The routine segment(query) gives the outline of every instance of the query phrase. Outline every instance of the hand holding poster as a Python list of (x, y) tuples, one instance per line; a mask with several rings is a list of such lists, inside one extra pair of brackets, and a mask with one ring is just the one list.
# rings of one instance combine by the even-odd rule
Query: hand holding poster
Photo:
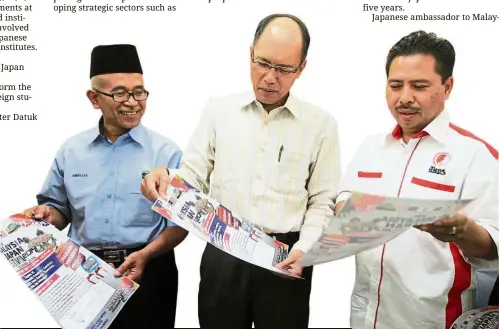
[(159, 199), (153, 204), (152, 209), (171, 221), (220, 249), (245, 261), (277, 273), (294, 277), (298, 277), (287, 271), (278, 269), (274, 266), (284, 260), (288, 254), (288, 245), (284, 244), (269, 236), (249, 223), (248, 221), (241, 219), (229, 209), (216, 201), (201, 193), (179, 176), (175, 176), (171, 181), (168, 188), (166, 200)]
[(26, 285), (32, 290), (57, 322), (64, 328), (81, 328), (104, 329), (108, 327), (128, 300), (138, 288), (138, 284), (125, 277), (116, 278), (112, 267), (66, 236), (56, 228), (43, 220), (35, 220), (23, 215), (19, 214), (5, 219), (0, 219), (0, 251), (8, 262), (17, 272)]
[(302, 257), (301, 261), (304, 266), (309, 266), (336, 260), (353, 255), (366, 250), (377, 247), (393, 239), (412, 227), (424, 224), (430, 224), (442, 217), (451, 216), (460, 209), (469, 204), (473, 200), (429, 200), (386, 197), (353, 192), (340, 211), (330, 222), (319, 241), (314, 244), (311, 250)]

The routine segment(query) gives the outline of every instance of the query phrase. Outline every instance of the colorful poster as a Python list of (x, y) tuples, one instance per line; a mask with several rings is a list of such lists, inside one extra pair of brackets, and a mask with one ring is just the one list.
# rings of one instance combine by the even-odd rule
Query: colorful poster
[(385, 197), (353, 192), (339, 213), (331, 219), (321, 238), (313, 246), (300, 260), (305, 267), (332, 261), (357, 254), (363, 251), (377, 247), (392, 240), (405, 231), (415, 226), (432, 223), (438, 219), (452, 215), (460, 209), (470, 204), (472, 200), (428, 200)]
[(229, 209), (200, 192), (177, 175), (172, 179), (168, 188), (166, 200), (158, 199), (152, 207), (153, 210), (207, 242), (228, 253), (243, 260), (253, 264), (281, 274), (297, 277), (290, 272), (278, 269), (274, 266), (287, 257), (289, 250), (288, 246), (267, 235), (247, 221), (240, 218)]
[(21, 214), (17, 214), (5, 219), (0, 219), (0, 251), (8, 262), (17, 272), (30, 290), (34, 292), (53, 317), (63, 328), (78, 329), (104, 329), (109, 327), (111, 323), (129, 299), (138, 288), (138, 284), (125, 277), (116, 278), (112, 267), (74, 241), (70, 239), (55, 227), (42, 220), (35, 220)]

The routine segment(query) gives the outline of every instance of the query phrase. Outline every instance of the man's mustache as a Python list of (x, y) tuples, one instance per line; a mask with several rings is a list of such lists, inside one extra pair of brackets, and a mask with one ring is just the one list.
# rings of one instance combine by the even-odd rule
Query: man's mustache
[(402, 104), (404, 105), (400, 105), (396, 107), (395, 106), (395, 110), (399, 111), (400, 110), (408, 110), (419, 111), (420, 109), (419, 107), (415, 107), (411, 105), (407, 104)]

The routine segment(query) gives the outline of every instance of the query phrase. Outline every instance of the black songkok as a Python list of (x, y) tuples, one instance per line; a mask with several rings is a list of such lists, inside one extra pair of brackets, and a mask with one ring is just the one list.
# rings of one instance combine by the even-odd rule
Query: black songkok
[(115, 73), (138, 73), (143, 74), (142, 68), (140, 62), (136, 47), (132, 45), (122, 44), (117, 44), (115, 45), (101, 45), (97, 46), (92, 50), (91, 57), (90, 78), (97, 75)]

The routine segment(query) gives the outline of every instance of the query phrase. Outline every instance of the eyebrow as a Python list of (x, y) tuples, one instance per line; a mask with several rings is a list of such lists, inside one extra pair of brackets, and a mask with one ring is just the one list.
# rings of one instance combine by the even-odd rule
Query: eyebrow
[(425, 79), (415, 79), (417, 80), (412, 80), (409, 82), (414, 83), (425, 83), (430, 84), (430, 81)]
[[(425, 83), (430, 84), (430, 81), (425, 79), (417, 79), (415, 80), (410, 80), (410, 83)], [(390, 78), (389, 83), (403, 83), (403, 81), (398, 79), (391, 79)]]
[[(115, 91), (122, 90), (126, 90), (128, 89), (124, 86), (116, 86), (110, 91), (114, 92)], [(143, 85), (139, 85), (134, 87), (133, 86), (132, 90), (143, 89), (144, 89), (144, 86)]]
[[(276, 64), (276, 66), (283, 67), (292, 68), (296, 68), (292, 65), (284, 64)], [(267, 63), (272, 64), (270, 63), (272, 62), (267, 59), (260, 57), (255, 57), (255, 59), (260, 60)]]

